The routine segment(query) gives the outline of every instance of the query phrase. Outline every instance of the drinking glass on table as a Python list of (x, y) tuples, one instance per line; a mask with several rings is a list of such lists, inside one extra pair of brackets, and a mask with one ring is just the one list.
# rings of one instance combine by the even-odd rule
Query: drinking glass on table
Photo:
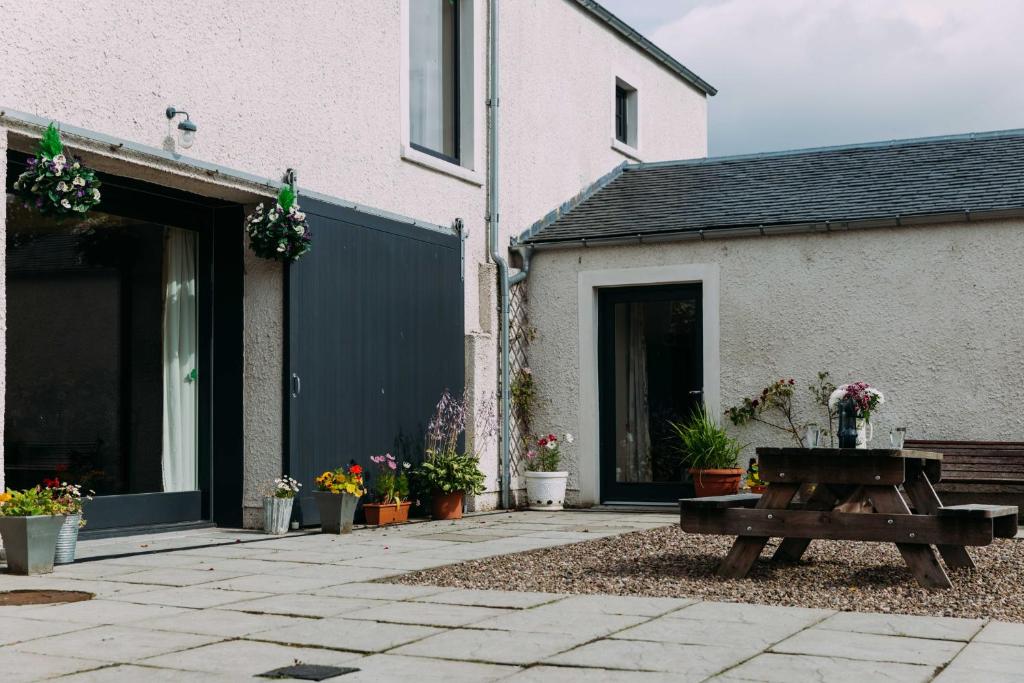
[(906, 435), (906, 427), (893, 427), (890, 432), (890, 442), (893, 449), (903, 449)]

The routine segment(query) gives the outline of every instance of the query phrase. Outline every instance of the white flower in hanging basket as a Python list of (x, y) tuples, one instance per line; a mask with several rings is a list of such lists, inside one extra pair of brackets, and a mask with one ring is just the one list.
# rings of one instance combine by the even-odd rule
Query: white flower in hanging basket
[(275, 205), (267, 211), (261, 203), (246, 219), (246, 228), (252, 252), (262, 258), (286, 261), (295, 261), (311, 249), (311, 233), (306, 222), (306, 215), (299, 210), (294, 188), (286, 185), (281, 189)]
[(26, 161), (27, 168), (12, 185), (16, 195), (21, 198), (26, 208), (35, 208), (41, 213), (55, 213), (59, 215), (83, 214), (100, 202), (100, 194), (97, 188), (101, 185), (93, 170), (84, 166), (76, 159), (69, 167), (63, 149), (63, 142), (55, 125), (51, 123), (40, 140), (38, 153)]

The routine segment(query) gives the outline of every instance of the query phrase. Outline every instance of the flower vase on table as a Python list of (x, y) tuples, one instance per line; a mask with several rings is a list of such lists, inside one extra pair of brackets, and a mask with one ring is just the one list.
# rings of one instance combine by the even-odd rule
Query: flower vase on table
[(873, 430), (870, 420), (873, 411), (884, 403), (884, 395), (863, 381), (840, 385), (829, 397), (829, 409), (837, 411), (839, 420), (838, 436), (840, 448), (851, 448), (866, 449), (873, 434)]

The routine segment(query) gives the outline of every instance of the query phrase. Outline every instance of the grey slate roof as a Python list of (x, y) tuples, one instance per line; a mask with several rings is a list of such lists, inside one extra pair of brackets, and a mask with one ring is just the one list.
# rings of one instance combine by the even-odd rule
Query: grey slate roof
[(1024, 209), (1024, 129), (774, 153), (645, 164), (625, 164), (533, 227), (522, 239), (536, 244), (745, 228), (829, 223), (838, 227), (853, 222), (921, 217), (970, 212), (976, 214)]
[(645, 52), (699, 90), (710, 96), (716, 95), (717, 90), (712, 86), (634, 29), (594, 0), (575, 0), (576, 3), (596, 17), (606, 23), (626, 39)]

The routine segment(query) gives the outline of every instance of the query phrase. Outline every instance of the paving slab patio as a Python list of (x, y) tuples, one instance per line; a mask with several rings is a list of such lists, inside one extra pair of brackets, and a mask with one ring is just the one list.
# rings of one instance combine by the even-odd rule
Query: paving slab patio
[(430, 522), (383, 529), (358, 529), (346, 537), (301, 533), (274, 538), (248, 531), (213, 529), (81, 542), (80, 561), (41, 578), (0, 575), (0, 589), (59, 588), (96, 592), (95, 600), (67, 605), (0, 607), (0, 670), (4, 683), (36, 680), (87, 681), (251, 681), (256, 674), (300, 661), (360, 668), (338, 681), (563, 681), (659, 683), (665, 681), (767, 682), (892, 680), (898, 683), (1020, 680), (1024, 665), (1024, 624), (981, 620), (846, 612), (646, 596), (570, 595), (532, 591), (485, 590), (391, 583), (386, 580), (422, 568), (571, 543), (677, 523), (675, 515), (570, 511), (478, 514), (456, 522)]

